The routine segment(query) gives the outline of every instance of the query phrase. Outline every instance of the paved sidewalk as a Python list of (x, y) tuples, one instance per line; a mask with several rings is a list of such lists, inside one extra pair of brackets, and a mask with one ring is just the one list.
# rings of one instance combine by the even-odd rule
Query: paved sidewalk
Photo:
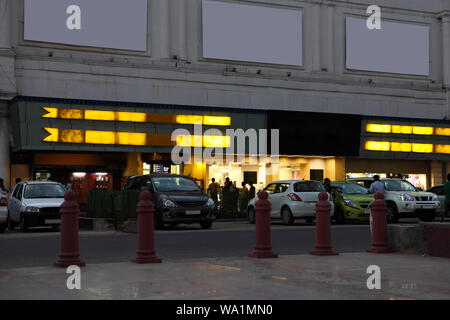
[[(259, 260), (245, 257), (174, 261), (165, 261), (161, 264), (138, 265), (130, 263), (89, 264), (81, 270), (81, 290), (68, 290), (66, 286), (68, 275), (65, 270), (51, 267), (43, 267), (0, 270), (0, 299), (243, 299), (257, 300), (268, 299), (445, 299), (450, 299), (450, 259), (400, 254), (345, 253), (338, 256), (322, 257), (307, 255), (283, 256), (277, 259)], [(378, 265), (381, 269), (381, 290), (367, 290), (366, 281), (369, 276), (366, 272), (368, 265)]]

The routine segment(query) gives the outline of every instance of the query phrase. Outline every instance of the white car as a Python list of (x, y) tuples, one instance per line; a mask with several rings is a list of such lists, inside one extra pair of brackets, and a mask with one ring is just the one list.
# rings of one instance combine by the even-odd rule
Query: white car
[[(295, 218), (302, 218), (309, 222), (313, 221), (316, 214), (316, 205), (319, 193), (326, 191), (322, 183), (318, 181), (300, 180), (283, 180), (273, 182), (267, 185), (264, 189), (269, 195), (268, 199), (271, 204), (271, 210), (270, 215), (272, 219), (281, 218), (284, 225), (293, 225)], [(248, 218), (250, 223), (255, 223), (255, 202), (259, 199), (255, 197), (248, 203)], [(331, 207), (331, 216), (334, 216), (334, 206), (332, 197), (329, 193), (329, 200)]]
[(22, 231), (26, 231), (29, 227), (46, 226), (57, 228), (61, 223), (59, 211), (60, 207), (64, 200), (64, 194), (66, 190), (62, 184), (54, 182), (27, 181), (18, 183), (13, 189), (8, 204), (8, 212), (9, 228), (13, 230), (15, 226), (19, 225)]
[(7, 203), (8, 205), (7, 193), (5, 192), (0, 191), (0, 233), (6, 232), (5, 231), (7, 226)]
[[(434, 220), (436, 212), (440, 209), (441, 204), (436, 194), (428, 192), (419, 191), (408, 181), (400, 179), (387, 179), (379, 179), (384, 184), (385, 190), (384, 194), (387, 207), (387, 222), (397, 222), (401, 218), (414, 218), (419, 217), (421, 221), (430, 222)], [(374, 180), (370, 178), (354, 178), (346, 180), (349, 181), (359, 183), (370, 189), (370, 185)]]

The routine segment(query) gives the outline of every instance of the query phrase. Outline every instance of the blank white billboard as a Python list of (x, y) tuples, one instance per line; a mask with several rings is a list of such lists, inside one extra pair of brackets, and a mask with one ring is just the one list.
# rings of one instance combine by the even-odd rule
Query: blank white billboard
[(392, 22), (381, 19), (381, 29), (369, 30), (366, 24), (366, 19), (346, 17), (346, 65), (347, 69), (418, 75), (429, 75), (429, 27), (420, 25)]
[(253, 62), (302, 66), (302, 11), (298, 9), (279, 8), (256, 5), (248, 5), (226, 2), (203, 0), (202, 4), (203, 30), (203, 57), (207, 58)]
[(42, 0), (24, 0), (24, 39), (27, 40), (85, 46), (141, 51), (147, 51), (147, 0)]

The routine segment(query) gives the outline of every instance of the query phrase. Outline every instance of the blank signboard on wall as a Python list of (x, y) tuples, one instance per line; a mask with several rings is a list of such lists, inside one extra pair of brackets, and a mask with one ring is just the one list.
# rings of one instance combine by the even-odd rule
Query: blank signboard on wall
[(26, 40), (84, 46), (141, 51), (147, 51), (147, 0), (76, 0), (24, 0), (24, 39)]
[(259, 5), (249, 5), (227, 2), (203, 0), (202, 4), (203, 42), (203, 57), (207, 58), (276, 64), (302, 66), (302, 10), (294, 8), (270, 7)]
[(429, 27), (422, 25), (381, 20), (381, 29), (369, 30), (366, 25), (366, 19), (350, 17), (346, 17), (346, 65), (347, 69), (418, 75), (429, 75)]

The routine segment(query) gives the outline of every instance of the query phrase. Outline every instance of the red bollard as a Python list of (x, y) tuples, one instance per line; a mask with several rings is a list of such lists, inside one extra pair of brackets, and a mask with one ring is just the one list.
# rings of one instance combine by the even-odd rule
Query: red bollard
[(154, 211), (155, 211), (153, 202), (151, 200), (152, 197), (150, 191), (142, 191), (140, 194), (140, 201), (137, 205), (138, 227), (138, 248), (136, 252), (137, 256), (131, 261), (135, 263), (143, 264), (148, 263), (160, 263), (163, 261), (156, 256), (154, 245)]
[(60, 241), (60, 247), (59, 260), (54, 263), (54, 267), (66, 268), (72, 265), (76, 265), (82, 267), (86, 264), (80, 259), (79, 250), (79, 240), (78, 235), (79, 227), (78, 216), (80, 211), (78, 203), (76, 201), (76, 196), (75, 191), (69, 190), (65, 192), (64, 198), (65, 200), (60, 207), (61, 224)]
[(384, 195), (381, 193), (375, 193), (375, 199), (372, 203), (371, 207), (372, 227), (372, 247), (366, 252), (373, 253), (390, 253), (394, 251), (389, 248), (387, 238), (387, 232), (386, 209), (386, 203), (384, 200)]
[(255, 239), (254, 252), (249, 254), (248, 256), (254, 258), (278, 258), (278, 255), (272, 252), (271, 241), (271, 231), (270, 227), (271, 223), (271, 219), (270, 215), (271, 205), (268, 199), (268, 193), (264, 190), (258, 193), (258, 200), (255, 205)]
[(332, 255), (338, 255), (338, 253), (332, 250), (331, 239), (330, 214), (331, 210), (331, 206), (329, 202), (328, 203), (329, 194), (325, 192), (321, 192), (319, 195), (319, 200), (316, 204), (316, 242), (315, 251), (310, 252), (311, 255), (327, 256)]

